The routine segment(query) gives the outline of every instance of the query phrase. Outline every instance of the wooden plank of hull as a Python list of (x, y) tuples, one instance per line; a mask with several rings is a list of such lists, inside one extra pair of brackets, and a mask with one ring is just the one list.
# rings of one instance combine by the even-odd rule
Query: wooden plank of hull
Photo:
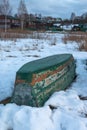
[(0, 104), (4, 104), (4, 105), (8, 103), (10, 103), (11, 99), (11, 97), (9, 97), (5, 99), (1, 101), (0, 100)]

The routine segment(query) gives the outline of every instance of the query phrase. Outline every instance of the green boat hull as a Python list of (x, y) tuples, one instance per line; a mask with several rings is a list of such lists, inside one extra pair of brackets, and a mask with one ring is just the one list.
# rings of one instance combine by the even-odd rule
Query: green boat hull
[(62, 55), (57, 55), (51, 56), (38, 60), (30, 62), (21, 67), (18, 71), (16, 75), (15, 87), (14, 90), (11, 102), (13, 102), (19, 105), (26, 105), (35, 107), (39, 107), (44, 105), (44, 104), (54, 92), (61, 90), (65, 90), (72, 82), (76, 75), (75, 70), (76, 67), (74, 58), (73, 57), (71, 54), (60, 54)]

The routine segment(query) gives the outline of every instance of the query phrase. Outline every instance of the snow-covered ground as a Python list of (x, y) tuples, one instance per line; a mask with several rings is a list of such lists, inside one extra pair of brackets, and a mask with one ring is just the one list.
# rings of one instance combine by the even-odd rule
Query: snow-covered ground
[[(85, 100), (81, 100), (78, 95), (87, 97), (87, 52), (81, 52), (78, 50), (78, 46), (76, 43), (72, 43), (64, 44), (63, 43), (61, 39), (63, 35), (64, 34), (59, 34), (55, 33), (57, 34), (50, 34), (50, 36), (49, 41), (47, 38), (43, 40), (39, 39), (21, 39), (14, 41), (0, 41), (0, 101), (12, 95), (12, 94), (14, 87), (15, 78), (17, 70), (25, 63), (33, 60), (56, 54), (69, 53), (73, 54), (73, 55), (76, 60), (76, 69), (77, 77), (76, 79), (66, 91), (62, 91), (54, 93), (50, 98), (44, 105), (44, 106), (40, 108), (36, 108), (27, 106), (18, 106), (15, 104), (9, 104), (5, 105), (1, 104), (0, 107), (0, 130), (87, 130), (87, 101)], [(52, 108), (48, 107), (51, 106)]]

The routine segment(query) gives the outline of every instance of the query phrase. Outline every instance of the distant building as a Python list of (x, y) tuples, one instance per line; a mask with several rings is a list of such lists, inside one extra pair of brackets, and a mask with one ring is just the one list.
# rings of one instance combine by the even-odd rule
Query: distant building
[(4, 29), (5, 27), (5, 21), (7, 25), (6, 24), (7, 28), (10, 28), (10, 19), (7, 17), (6, 19), (5, 15), (0, 15), (0, 29)]
[(5, 23), (6, 25), (7, 30), (8, 29), (16, 27), (20, 27), (20, 20), (12, 16), (10, 16), (0, 15), (0, 29), (4, 29), (5, 27)]

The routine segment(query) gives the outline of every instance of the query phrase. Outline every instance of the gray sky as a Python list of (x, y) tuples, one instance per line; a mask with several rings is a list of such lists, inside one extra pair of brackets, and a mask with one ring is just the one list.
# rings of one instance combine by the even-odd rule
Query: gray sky
[[(83, 13), (87, 12), (87, 0), (25, 0), (26, 5), (29, 12), (30, 13), (38, 14), (42, 14), (42, 16), (50, 16), (57, 17), (66, 18), (70, 18), (72, 12), (75, 12), (76, 15), (81, 15)], [(19, 1), (21, 0), (10, 0), (11, 2), (11, 4), (13, 8), (13, 12), (16, 12), (16, 10), (18, 7)]]

